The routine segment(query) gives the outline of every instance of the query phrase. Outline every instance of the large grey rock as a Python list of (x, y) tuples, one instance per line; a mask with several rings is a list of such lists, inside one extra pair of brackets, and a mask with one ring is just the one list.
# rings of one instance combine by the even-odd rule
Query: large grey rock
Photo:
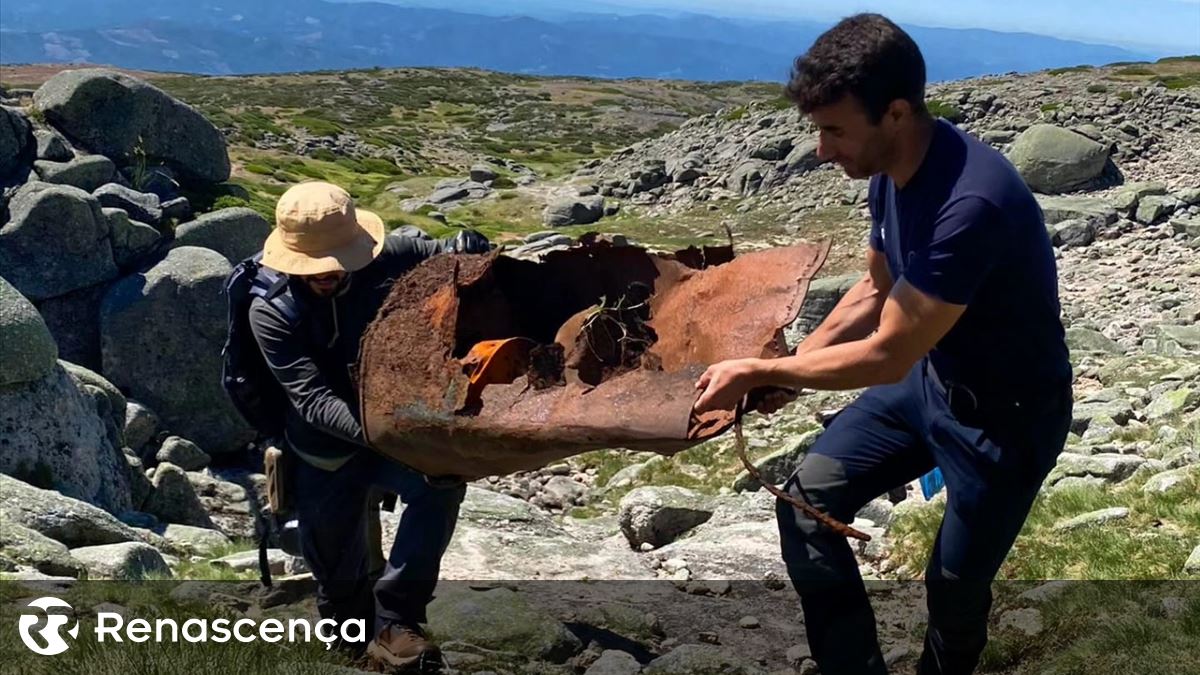
[(1155, 182), (1136, 182), (1123, 184), (1112, 196), (1112, 203), (1118, 209), (1124, 211), (1130, 211), (1136, 208), (1139, 201), (1144, 197), (1166, 194), (1167, 189), (1165, 183)]
[(175, 547), (188, 549), (202, 556), (230, 545), (231, 541), (227, 536), (216, 530), (172, 523), (161, 528), (160, 534)]
[(219, 252), (234, 264), (260, 251), (272, 228), (268, 221), (252, 209), (241, 207), (235, 207), (204, 214), (189, 222), (180, 225), (175, 231), (175, 247), (192, 246), (205, 248)]
[(1052, 243), (1056, 246), (1072, 248), (1086, 247), (1095, 241), (1097, 230), (1096, 225), (1093, 221), (1081, 219), (1074, 219), (1065, 221), (1049, 226)]
[(86, 567), (91, 578), (126, 580), (140, 580), (149, 577), (158, 578), (171, 576), (171, 572), (160, 551), (145, 543), (139, 542), (125, 542), (121, 543), (74, 548), (70, 551), (71, 555)]
[(138, 533), (108, 512), (90, 504), (64, 495), (56, 491), (38, 488), (10, 476), (0, 474), (0, 516), (29, 528), (71, 547), (113, 543), (140, 540)]
[(169, 463), (161, 463), (156, 467), (152, 480), (154, 491), (144, 505), (143, 510), (154, 515), (164, 522), (181, 524), (213, 529), (215, 526), (196, 494), (195, 490), (189, 481), (187, 473), (180, 468)]
[[(654, 573), (640, 561), (639, 554), (630, 550), (622, 535), (616, 533), (615, 518), (607, 520), (595, 538), (576, 536), (555, 522), (547, 513), (523, 500), (468, 485), (455, 534), (442, 561), (442, 578), (474, 580), (493, 579), (518, 579), (577, 580), (582, 578), (643, 580), (654, 579)], [(396, 513), (382, 512), (383, 542), (394, 541), (404, 506), (398, 504)]]
[(1036, 199), (1043, 212), (1046, 224), (1052, 225), (1071, 220), (1080, 220), (1091, 223), (1095, 227), (1102, 227), (1115, 223), (1119, 217), (1116, 209), (1106, 200), (1089, 197), (1035, 195)]
[(0, 180), (31, 164), (35, 156), (37, 146), (32, 133), (32, 128), (28, 120), (16, 109), (0, 106)]
[(1130, 509), (1125, 507), (1113, 507), (1085, 513), (1058, 521), (1053, 525), (1052, 530), (1062, 532), (1102, 525), (1127, 518), (1130, 514)]
[(54, 368), (58, 354), (57, 346), (41, 315), (33, 305), (2, 277), (0, 277), (0, 387), (13, 384), (35, 381), (45, 376)]
[(736, 655), (732, 650), (714, 645), (700, 644), (684, 644), (650, 662), (643, 671), (644, 675), (766, 675), (766, 671), (758, 667), (754, 663)]
[(1124, 455), (1104, 453), (1093, 455), (1081, 455), (1065, 452), (1059, 456), (1057, 465), (1051, 472), (1047, 480), (1052, 483), (1066, 477), (1093, 477), (1102, 479), (1110, 483), (1117, 483), (1128, 478), (1148, 460), (1137, 455)]
[(784, 160), (786, 171), (791, 174), (807, 172), (819, 166), (822, 162), (817, 156), (817, 140), (806, 140), (793, 146)]
[[(257, 550), (251, 550), (233, 553), (211, 561), (211, 564), (217, 567), (226, 568), (236, 572), (242, 572), (259, 569), (259, 559)], [(272, 548), (267, 550), (268, 566), (272, 574), (284, 574), (290, 556), (281, 549)]]
[(125, 447), (124, 432), (127, 400), (117, 387), (97, 373), (83, 366), (63, 361), (59, 361), (63, 368), (90, 392), (94, 392), (97, 405), (97, 412), (106, 423), (106, 433), (115, 448)]
[(479, 163), (471, 166), (469, 173), (470, 180), (475, 182), (482, 183), (489, 181), (495, 180), (498, 176), (494, 168), (487, 164)]
[(1084, 327), (1073, 327), (1066, 330), (1066, 339), (1068, 346), (1072, 352), (1080, 352), (1123, 355), (1126, 350), (1120, 345), (1096, 330)]
[(762, 185), (766, 170), (762, 162), (750, 161), (741, 164), (735, 168), (726, 180), (726, 188), (743, 195), (748, 195), (756, 193)]
[(158, 435), (158, 416), (153, 411), (136, 401), (128, 401), (125, 410), (125, 444), (137, 453)]
[(155, 411), (168, 429), (194, 442), (210, 454), (236, 451), (255, 435), (233, 407), (220, 384), (221, 351), (226, 334), (226, 310), (222, 285), (231, 268), (229, 261), (214, 251), (189, 246), (171, 250), (165, 259), (145, 273), (130, 276), (111, 286), (101, 305), (101, 342), (104, 374), (119, 387)]
[(1054, 125), (1038, 124), (1021, 133), (1014, 142), (1009, 157), (1029, 186), (1035, 191), (1048, 194), (1062, 193), (1082, 186), (1102, 174), (1109, 152), (1105, 146), (1077, 133)]
[(1200, 238), (1200, 217), (1192, 217), (1190, 218), (1175, 218), (1170, 221), (1170, 225), (1176, 234), (1184, 234), (1190, 239)]
[(485, 649), (517, 653), (524, 658), (562, 663), (581, 650), (583, 645), (561, 622), (528, 602), (523, 595), (504, 587), (477, 592), (459, 584), (445, 592), (440, 591), (428, 607), (429, 629), (437, 637), (454, 640)]
[(73, 187), (36, 182), (25, 185), (16, 192), (9, 205), (10, 221), (0, 228), (0, 273), (25, 296), (34, 302), (58, 296), (114, 278), (118, 271), (113, 258), (109, 237), (109, 226), (98, 202), (84, 191)]
[(0, 570), (5, 561), (32, 568), (46, 575), (78, 577), (85, 571), (83, 565), (71, 557), (67, 546), (0, 514)]
[(48, 130), (35, 130), (34, 135), (37, 149), (36, 154), (37, 159), (46, 160), (54, 162), (68, 162), (75, 157), (74, 151), (62, 136), (56, 132)]
[(1186, 487), (1189, 479), (1195, 472), (1193, 469), (1184, 467), (1161, 472), (1150, 477), (1143, 487), (1143, 492), (1147, 494), (1166, 494)]
[(62, 162), (39, 160), (34, 163), (34, 168), (42, 181), (54, 184), (69, 185), (90, 192), (113, 181), (116, 174), (116, 165), (109, 159), (101, 155), (89, 155)]
[(116, 208), (126, 211), (133, 220), (153, 225), (157, 225), (162, 219), (161, 202), (157, 195), (150, 193), (143, 193), (116, 183), (108, 183), (94, 190), (93, 195), (104, 208)]
[(56, 365), (40, 380), (0, 388), (0, 473), (26, 478), (44, 487), (52, 487), (72, 497), (84, 500), (116, 513), (130, 508), (130, 490), (126, 465), (121, 450), (112, 444), (105, 421), (97, 412), (97, 400), (62, 367)]
[(815, 280), (810, 284), (798, 317), (792, 328), (800, 335), (806, 335), (816, 329), (848, 291), (864, 277), (861, 273), (856, 273), (832, 277), (826, 277)]
[(137, 264), (147, 255), (154, 251), (162, 236), (158, 229), (146, 223), (131, 220), (127, 212), (122, 209), (109, 207), (102, 210), (110, 225), (114, 259), (119, 268), (127, 269)]
[(173, 464), (186, 471), (196, 471), (205, 467), (210, 463), (211, 457), (205, 453), (193, 443), (177, 436), (170, 436), (164, 440), (156, 456), (157, 461)]
[[(253, 497), (244, 485), (213, 476), (208, 469), (201, 471), (190, 471), (185, 474), (198, 500), (216, 528), (232, 537), (253, 537), (255, 533), (254, 512)], [(265, 494), (265, 490), (256, 488), (255, 494)]]
[(1145, 415), (1148, 420), (1158, 420), (1194, 409), (1200, 402), (1200, 390), (1186, 387), (1164, 392), (1155, 398), (1145, 409)]
[(98, 154), (106, 155), (124, 166), (138, 162), (163, 163), (176, 170), (181, 178), (199, 183), (215, 183), (227, 180), (230, 174), (230, 165), (224, 138), (217, 128), (192, 107), (173, 98), (161, 90), (139, 79), (105, 69), (65, 70), (46, 82), (33, 95), (34, 106), (43, 113), (47, 121), (78, 145)]
[(604, 651), (598, 659), (585, 671), (584, 675), (639, 675), (642, 670), (641, 664), (628, 652), (610, 649)]
[(1160, 219), (1173, 213), (1178, 204), (1173, 198), (1162, 196), (1149, 196), (1140, 200), (1133, 217), (1137, 222), (1145, 224), (1152, 224)]
[(97, 371), (101, 370), (99, 319), (99, 307), (109, 283), (102, 283), (38, 302), (37, 307), (58, 346), (59, 358)]
[(601, 219), (604, 214), (604, 197), (596, 195), (585, 197), (568, 197), (555, 199), (548, 204), (543, 213), (543, 223), (548, 226), (555, 227), (561, 226), (593, 223)]
[(636, 550), (645, 542), (657, 547), (671, 543), (681, 534), (709, 520), (714, 513), (708, 498), (696, 492), (675, 486), (649, 486), (635, 489), (622, 498), (619, 510), (620, 528), (631, 546)]
[(1176, 325), (1160, 324), (1153, 329), (1160, 351), (1171, 352), (1167, 355), (1182, 355), (1188, 353), (1200, 353), (1200, 326), (1194, 325)]
[(702, 155), (694, 153), (680, 157), (672, 157), (666, 161), (665, 170), (673, 182), (683, 185), (689, 185), (705, 174), (704, 167), (705, 161)]
[(487, 196), (492, 190), (485, 185), (470, 179), (444, 179), (436, 184), (435, 188), (426, 201), (431, 204), (441, 204), (468, 199), (480, 199)]

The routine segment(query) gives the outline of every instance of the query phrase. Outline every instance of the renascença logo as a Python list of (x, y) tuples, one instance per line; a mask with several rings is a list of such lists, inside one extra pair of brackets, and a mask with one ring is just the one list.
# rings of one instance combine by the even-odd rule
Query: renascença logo
[[(18, 625), (21, 639), (28, 648), (39, 655), (51, 656), (65, 652), (70, 646), (60, 633), (60, 628), (65, 627), (70, 620), (69, 616), (50, 612), (50, 608), (65, 608), (69, 611), (73, 608), (66, 602), (54, 597), (41, 597), (30, 602), (28, 607), (41, 609), (42, 613), (20, 615)], [(77, 639), (79, 630), (78, 621), (65, 631), (73, 639)], [(46, 625), (35, 631), (34, 627), (41, 622), (43, 615), (46, 619)], [(46, 644), (43, 646), (34, 639), (35, 634)]]
[[(292, 643), (316, 640), (323, 643), (328, 651), (339, 640), (349, 643), (366, 641), (366, 625), (364, 619), (349, 619), (341, 623), (331, 619), (322, 619), (314, 625), (307, 620), (294, 618), (286, 620), (268, 619), (257, 621), (247, 618), (233, 620), (226, 618), (207, 619), (191, 618), (180, 623), (172, 618), (157, 618), (153, 622), (138, 617), (127, 622), (121, 612), (97, 612), (94, 630), (96, 643), (115, 642), (179, 642), (200, 643), (212, 642), (223, 643), (234, 641), (244, 643), (260, 640), (270, 643), (286, 640)], [(29, 607), (40, 609), (41, 613), (20, 615), (18, 625), (21, 639), (29, 649), (40, 655), (52, 656), (65, 652), (71, 645), (62, 637), (60, 629), (66, 626), (71, 617), (58, 613), (50, 613), (50, 608), (72, 609), (68, 603), (55, 597), (41, 597), (29, 603)], [(79, 624), (75, 621), (65, 633), (78, 640)], [(45, 615), (46, 625), (35, 630)]]

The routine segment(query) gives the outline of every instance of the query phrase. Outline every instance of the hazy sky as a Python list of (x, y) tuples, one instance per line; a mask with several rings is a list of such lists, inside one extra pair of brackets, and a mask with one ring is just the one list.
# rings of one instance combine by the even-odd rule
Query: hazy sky
[(939, 27), (973, 27), (1004, 31), (1029, 32), (1065, 38), (1126, 46), (1150, 47), (1177, 53), (1200, 53), (1200, 0), (952, 0), (948, 3), (925, 0), (848, 0), (832, 3), (827, 0), (606, 0), (611, 4), (632, 7), (667, 8), (730, 16), (755, 14), (802, 19), (831, 19), (861, 11), (880, 12), (899, 22)]

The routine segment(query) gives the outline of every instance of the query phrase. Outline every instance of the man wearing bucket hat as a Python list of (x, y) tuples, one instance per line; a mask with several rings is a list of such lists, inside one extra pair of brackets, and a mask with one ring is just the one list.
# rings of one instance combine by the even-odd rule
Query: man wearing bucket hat
[[(357, 413), (359, 404), (353, 381), (361, 337), (382, 304), (394, 280), (425, 259), (444, 252), (477, 253), (491, 249), (485, 237), (468, 230), (447, 241), (388, 235), (379, 216), (357, 208), (347, 191), (323, 181), (292, 186), (277, 202), (276, 227), (264, 244), (261, 266), (282, 274), (270, 290), (250, 303), (249, 324), (262, 355), (290, 402), (284, 425), (286, 444), (298, 457), (291, 480), (301, 551), (318, 584), (317, 604), (322, 617), (336, 620), (363, 619), (374, 639), (366, 648), (370, 657), (388, 667), (440, 662), (436, 649), (420, 629), (438, 577), (441, 559), (454, 531), (465, 484), (434, 484), (423, 475), (368, 449)], [(369, 495), (381, 490), (397, 494), (406, 506), (383, 573), (372, 586), (367, 529)]]

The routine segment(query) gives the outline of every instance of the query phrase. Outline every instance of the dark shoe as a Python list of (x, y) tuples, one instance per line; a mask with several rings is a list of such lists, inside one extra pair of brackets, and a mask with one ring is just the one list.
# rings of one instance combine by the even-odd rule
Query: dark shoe
[(437, 646), (431, 643), (418, 625), (388, 624), (367, 647), (367, 655), (378, 664), (386, 669), (409, 668), (415, 666), (422, 671), (441, 668), (441, 653)]

